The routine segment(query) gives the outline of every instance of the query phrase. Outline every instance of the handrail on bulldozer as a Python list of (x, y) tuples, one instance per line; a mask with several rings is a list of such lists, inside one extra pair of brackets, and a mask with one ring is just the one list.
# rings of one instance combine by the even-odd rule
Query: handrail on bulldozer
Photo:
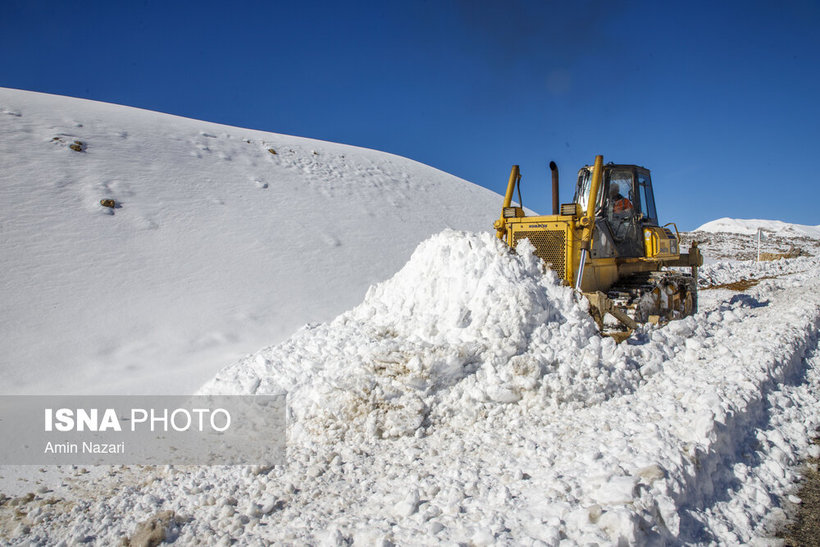
[(595, 210), (598, 199), (598, 192), (602, 182), (603, 162), (603, 155), (598, 155), (595, 159), (593, 170), (589, 197), (587, 201), (587, 209), (584, 216), (580, 219), (583, 231), (580, 243), (581, 254), (575, 288), (580, 291), (583, 274), (587, 255), (589, 251), (595, 222)]
[(681, 238), (677, 227), (675, 223), (671, 222), (664, 225), (663, 228), (670, 226), (670, 225), (674, 227), (676, 236), (678, 243), (682, 242), (681, 241)]
[(504, 210), (509, 207), (510, 207), (516, 182), (520, 181), (521, 176), (519, 166), (517, 165), (513, 165), (511, 171), (502, 208), (501, 218), (493, 224), (497, 231), (496, 235), (498, 239), (504, 239), (507, 233), (506, 220), (504, 214)]

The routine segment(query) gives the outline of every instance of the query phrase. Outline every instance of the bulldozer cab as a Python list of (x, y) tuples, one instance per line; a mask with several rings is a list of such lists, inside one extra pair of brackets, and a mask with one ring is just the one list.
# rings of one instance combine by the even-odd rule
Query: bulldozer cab
[[(603, 179), (596, 201), (596, 217), (593, 237), (592, 258), (625, 257), (641, 257), (645, 255), (643, 228), (647, 226), (658, 226), (658, 222), (652, 187), (650, 171), (640, 166), (608, 164), (604, 166)], [(575, 202), (585, 211), (588, 203), (592, 176), (592, 166), (586, 166), (579, 171)]]

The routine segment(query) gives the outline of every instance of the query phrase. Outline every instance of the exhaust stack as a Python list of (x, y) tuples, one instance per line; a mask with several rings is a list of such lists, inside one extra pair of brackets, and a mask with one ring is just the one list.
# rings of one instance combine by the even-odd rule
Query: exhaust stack
[(552, 191), (553, 215), (559, 215), (559, 177), (556, 162), (552, 161), (548, 164), (552, 175)]

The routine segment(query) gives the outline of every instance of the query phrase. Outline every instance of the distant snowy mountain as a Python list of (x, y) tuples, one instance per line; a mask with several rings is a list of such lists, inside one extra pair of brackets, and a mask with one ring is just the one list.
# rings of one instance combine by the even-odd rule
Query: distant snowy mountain
[(807, 237), (815, 239), (820, 239), (820, 225), (814, 226), (795, 224), (774, 220), (742, 219), (734, 219), (724, 217), (704, 224), (695, 230), (700, 232), (723, 233), (731, 233), (752, 235), (757, 233), (758, 229), (782, 236), (788, 236)]
[[(103, 103), (0, 88), (0, 254), (5, 265), (0, 290), (3, 311), (0, 315), (0, 384), (4, 393), (191, 393), (226, 363), (283, 339), (307, 322), (327, 321), (361, 301), (369, 285), (388, 278), (403, 265), (419, 242), (444, 228), (488, 230), (497, 214), (502, 199), (492, 192), (422, 164), (390, 154), (348, 146), (226, 126)], [(114, 200), (115, 208), (102, 207), (101, 200)]]
[[(811, 226), (791, 224), (780, 221), (721, 218), (704, 224), (694, 231), (681, 234), (683, 248), (688, 248), (692, 242), (697, 241), (707, 263), (726, 260), (735, 261), (756, 260), (758, 251), (783, 256), (820, 256), (820, 226)], [(762, 229), (763, 239), (758, 243), (758, 228)]]

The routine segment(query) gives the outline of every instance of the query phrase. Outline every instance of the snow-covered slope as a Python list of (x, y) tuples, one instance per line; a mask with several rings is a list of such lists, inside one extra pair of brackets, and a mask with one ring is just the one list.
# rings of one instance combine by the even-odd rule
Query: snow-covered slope
[[(113, 105), (0, 88), (0, 255), (4, 259), (0, 288), (0, 391), (9, 393), (191, 393), (227, 362), (284, 338), (307, 322), (326, 321), (359, 302), (370, 284), (386, 279), (403, 265), (420, 240), (447, 227), (476, 230), (489, 229), (502, 199), (496, 194), (419, 163), (382, 152), (219, 125)], [(116, 209), (101, 207), (101, 199), (116, 199)]]
[(717, 233), (723, 232), (730, 233), (752, 235), (756, 234), (759, 229), (765, 232), (785, 237), (789, 236), (796, 237), (807, 237), (820, 240), (820, 225), (814, 226), (795, 224), (774, 220), (740, 219), (734, 219), (725, 217), (703, 224), (694, 231)]

